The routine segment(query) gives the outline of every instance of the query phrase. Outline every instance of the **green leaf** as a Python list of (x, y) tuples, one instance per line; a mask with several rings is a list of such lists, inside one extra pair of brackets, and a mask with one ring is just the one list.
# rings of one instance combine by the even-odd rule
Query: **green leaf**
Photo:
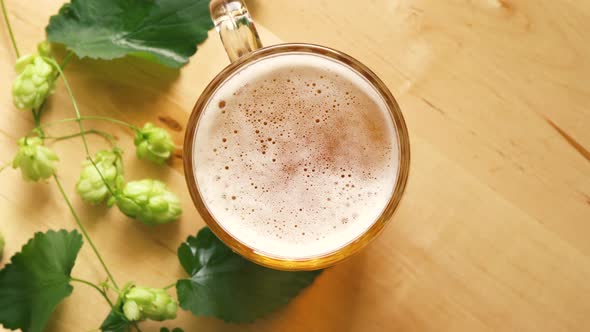
[(196, 46), (207, 38), (208, 30), (213, 27), (208, 8), (209, 0), (72, 0), (70, 4), (65, 4), (55, 16), (51, 17), (50, 22), (46, 29), (49, 41), (65, 44), (68, 49), (73, 51), (80, 57), (111, 60), (129, 55), (145, 58), (171, 67), (178, 68), (187, 63), (189, 57), (196, 53)]
[(99, 329), (103, 332), (126, 332), (130, 331), (131, 322), (126, 318), (122, 311), (123, 300), (125, 295), (133, 285), (133, 283), (127, 283), (119, 293), (120, 294), (113, 308), (101, 325)]
[(214, 316), (228, 322), (250, 322), (286, 304), (304, 288), (310, 285), (321, 271), (303, 272), (288, 272), (274, 270), (257, 265), (234, 253), (215, 236), (210, 229), (204, 228), (198, 234), (196, 238), (191, 236), (178, 248), (178, 255), (181, 265), (192, 278), (179, 280), (176, 287), (179, 303), (183, 309), (191, 311), (195, 315)]
[(130, 322), (126, 319), (122, 313), (115, 311), (111, 311), (105, 320), (101, 325), (100, 330), (103, 332), (128, 332), (130, 328)]
[[(163, 326), (160, 330), (160, 332), (170, 332), (170, 330), (168, 328), (164, 327)], [(174, 332), (184, 332), (184, 330), (180, 328), (175, 328), (171, 331)]]
[(71, 294), (73, 287), (69, 284), (71, 271), (83, 242), (82, 237), (77, 231), (67, 232), (63, 230), (58, 232), (52, 230), (45, 233), (38, 233), (22, 248), (21, 252), (14, 255), (9, 263), (0, 272), (0, 323), (6, 328), (13, 329), (21, 329), (25, 332), (42, 332), (50, 316), (60, 302)]

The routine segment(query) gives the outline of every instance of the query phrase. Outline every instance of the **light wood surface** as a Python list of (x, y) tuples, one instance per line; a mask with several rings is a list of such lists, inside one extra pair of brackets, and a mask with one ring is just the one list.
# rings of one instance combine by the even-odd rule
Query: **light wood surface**
[[(367, 64), (387, 83), (401, 105), (411, 135), (412, 165), (407, 192), (392, 223), (375, 243), (352, 259), (323, 273), (315, 284), (285, 308), (252, 325), (234, 325), (181, 313), (175, 324), (189, 331), (470, 331), (590, 331), (590, 95), (590, 2), (577, 0), (446, 0), (339, 0), (249, 0), (249, 5), (266, 45), (283, 41), (316, 43), (340, 49)], [(73, 186), (84, 155), (78, 140), (54, 144), (62, 159), (58, 171), (98, 246), (119, 280), (134, 280), (141, 285), (164, 286), (184, 275), (174, 253), (179, 243), (204, 225), (190, 201), (183, 177), (180, 155), (164, 170), (134, 159), (131, 132), (97, 122), (95, 127), (113, 129), (128, 152), (125, 156), (128, 178), (155, 177), (166, 181), (182, 198), (185, 214), (179, 223), (154, 229), (124, 218), (118, 211), (84, 206), (74, 194)], [(212, 31), (209, 39), (181, 72), (127, 59), (111, 62), (75, 60), (67, 70), (84, 114), (111, 115), (139, 125), (146, 121), (178, 123), (175, 139), (180, 144), (186, 118), (203, 87), (228, 63), (219, 39)], [(61, 228), (72, 229), (76, 226), (53, 184), (25, 184), (17, 173), (9, 169), (0, 174), (0, 228), (9, 238), (4, 262), (36, 231)], [(14, 58), (5, 26), (0, 26), (0, 161), (9, 161), (16, 150), (15, 140), (33, 127), (30, 114), (13, 108), (10, 95)], [(108, 310), (103, 300), (92, 290), (77, 284), (73, 295), (60, 305), (47, 331), (88, 331), (97, 328)], [(21, 50), (30, 52), (43, 37), (48, 17), (59, 9), (62, 0), (6, 0)], [(72, 274), (98, 282), (106, 277), (86, 244)], [(74, 114), (61, 83), (43, 119), (47, 121)], [(144, 331), (156, 331), (161, 324), (145, 324)], [(91, 141), (95, 151), (104, 145), (99, 139)]]

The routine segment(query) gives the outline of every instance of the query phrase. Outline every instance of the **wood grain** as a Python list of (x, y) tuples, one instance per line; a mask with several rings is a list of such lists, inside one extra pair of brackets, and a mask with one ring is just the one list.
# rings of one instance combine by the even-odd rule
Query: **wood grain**
[[(368, 250), (321, 275), (315, 284), (285, 308), (252, 325), (233, 325), (182, 313), (174, 325), (193, 331), (590, 331), (590, 119), (590, 50), (586, 35), (590, 28), (590, 5), (587, 1), (511, 0), (374, 0), (370, 1), (324, 0), (249, 0), (249, 4), (266, 45), (282, 41), (319, 43), (347, 52), (371, 67), (388, 85), (400, 103), (410, 131), (413, 161), (408, 189), (393, 223)], [(202, 89), (228, 62), (218, 38), (213, 32), (187, 67), (178, 72), (149, 63), (126, 59), (111, 62), (75, 60), (67, 71), (84, 114), (111, 115), (139, 125), (148, 120), (169, 127), (179, 144), (189, 112)], [(183, 180), (179, 153), (168, 169), (153, 167), (134, 159), (130, 132), (96, 122), (95, 127), (114, 129), (127, 153), (125, 159), (130, 178), (152, 176), (166, 181), (182, 198), (185, 214), (180, 223), (157, 228), (144, 227), (126, 219), (119, 212), (86, 207), (75, 197), (75, 205), (119, 280), (134, 280), (144, 285), (163, 286), (183, 275), (174, 253), (179, 243), (203, 225), (191, 202)], [(0, 173), (0, 227), (9, 239), (6, 256), (13, 255), (34, 232), (54, 228), (74, 228), (73, 221), (53, 184), (25, 184), (13, 170)], [(30, 114), (13, 109), (8, 87), (14, 77), (14, 57), (4, 25), (0, 29), (0, 117), (0, 161), (9, 161), (16, 150), (15, 140), (33, 127)], [(87, 331), (97, 327), (108, 309), (101, 298), (83, 286), (77, 286), (74, 294), (60, 305), (47, 331)], [(30, 51), (42, 37), (47, 18), (61, 6), (60, 0), (6, 1), (22, 51)], [(73, 186), (83, 154), (78, 141), (55, 144), (61, 157), (60, 176), (74, 198)], [(98, 282), (105, 277), (89, 249), (85, 247), (72, 274)], [(71, 115), (73, 111), (60, 84), (43, 120), (47, 121)], [(159, 324), (147, 324), (143, 331), (158, 331)], [(95, 151), (104, 145), (98, 138), (91, 145)]]

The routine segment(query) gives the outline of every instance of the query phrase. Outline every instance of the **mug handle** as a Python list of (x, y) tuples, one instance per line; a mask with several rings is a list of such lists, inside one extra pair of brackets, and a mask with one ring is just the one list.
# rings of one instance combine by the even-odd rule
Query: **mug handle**
[(212, 19), (220, 36), (228, 56), (232, 63), (242, 56), (263, 47), (254, 23), (243, 0), (212, 0), (210, 3), (210, 11)]

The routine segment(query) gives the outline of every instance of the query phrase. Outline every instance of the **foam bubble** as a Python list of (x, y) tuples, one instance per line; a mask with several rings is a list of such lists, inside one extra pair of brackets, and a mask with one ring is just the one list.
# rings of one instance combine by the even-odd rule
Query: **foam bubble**
[(398, 166), (398, 147), (392, 119), (382, 98), (367, 81), (351, 69), (336, 61), (322, 56), (309, 54), (290, 54), (268, 57), (251, 64), (229, 78), (221, 85), (202, 113), (195, 139), (194, 170), (205, 204), (221, 226), (235, 238), (255, 250), (274, 256), (297, 259), (321, 256), (337, 250), (360, 236), (371, 226), (382, 212), (394, 189)]

